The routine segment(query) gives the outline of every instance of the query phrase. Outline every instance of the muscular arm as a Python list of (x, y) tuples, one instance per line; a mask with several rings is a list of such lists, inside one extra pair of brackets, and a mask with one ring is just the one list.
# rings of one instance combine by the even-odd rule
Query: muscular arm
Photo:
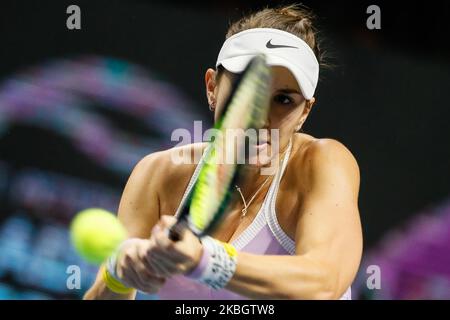
[[(160, 160), (159, 153), (154, 153), (142, 159), (135, 167), (129, 178), (122, 195), (118, 212), (118, 218), (125, 227), (130, 238), (149, 238), (152, 227), (156, 224), (159, 218), (159, 204), (157, 192), (158, 188), (154, 186), (157, 185), (159, 180), (157, 167)], [(84, 299), (135, 299), (135, 291), (128, 295), (123, 295), (117, 294), (109, 290), (103, 281), (101, 274), (99, 273), (93, 286), (85, 294)]]
[(359, 264), (362, 250), (362, 236), (357, 202), (359, 186), (359, 170), (354, 158), (344, 146), (333, 140), (321, 140), (311, 144), (305, 152), (299, 179), (303, 180), (308, 187), (303, 190), (302, 203), (296, 229), (296, 256), (265, 256), (239, 252), (237, 270), (226, 288), (237, 293), (256, 299), (339, 299), (354, 280)]

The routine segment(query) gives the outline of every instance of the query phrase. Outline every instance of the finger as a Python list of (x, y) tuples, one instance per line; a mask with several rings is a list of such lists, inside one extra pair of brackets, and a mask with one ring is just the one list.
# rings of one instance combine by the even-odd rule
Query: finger
[(182, 240), (182, 241), (175, 242), (173, 243), (173, 247), (171, 251), (172, 252), (178, 257), (181, 259), (186, 259), (191, 257), (191, 255), (196, 248), (201, 246), (202, 245), (200, 239), (196, 236), (190, 231), (189, 230), (185, 230)]
[(139, 262), (134, 264), (132, 268), (138, 276), (141, 282), (141, 283), (146, 284), (150, 281), (151, 281), (153, 277), (153, 273), (150, 272), (146, 267), (142, 261)]
[(156, 271), (156, 275), (162, 277), (169, 277), (173, 275), (173, 274), (169, 268), (165, 265), (161, 258), (155, 256), (154, 252), (150, 252), (147, 256), (147, 261), (151, 264), (152, 268)]
[(156, 255), (158, 258), (158, 260), (162, 260), (175, 264), (182, 263), (186, 261), (186, 258), (183, 252), (178, 252), (178, 250), (166, 250), (158, 248), (155, 248), (152, 252), (152, 254)]
[(163, 252), (154, 252), (152, 255), (162, 266), (172, 274), (177, 274), (182, 272), (180, 271), (184, 270), (184, 268), (179, 266), (182, 265), (181, 261), (173, 259), (173, 257)]
[(135, 264), (126, 270), (126, 275), (133, 283), (133, 287), (143, 292), (156, 290), (165, 282), (165, 278), (161, 277), (155, 276), (147, 272), (147, 271), (137, 264)]
[(168, 228), (166, 229), (168, 229), (174, 225), (177, 221), (177, 220), (174, 216), (166, 215), (162, 215), (159, 221), (161, 224), (162, 229)]
[(164, 232), (159, 232), (152, 237), (152, 239), (158, 247), (154, 251), (158, 253), (159, 260), (170, 261), (169, 267), (170, 269), (176, 268), (176, 273), (182, 273), (189, 269), (192, 264), (193, 259), (197, 257), (197, 245), (201, 245), (200, 239), (189, 230), (185, 230), (185, 235), (181, 241), (174, 242), (168, 238)]
[(157, 250), (156, 244), (154, 238), (152, 237), (149, 242), (149, 248), (148, 246), (147, 251), (145, 254), (145, 258), (147, 265), (151, 267), (151, 268), (157, 276), (164, 277), (168, 277), (172, 275), (170, 271), (162, 264), (159, 258), (154, 256), (154, 251)]
[(174, 243), (168, 236), (168, 232), (161, 230), (160, 230), (153, 235), (153, 239), (154, 239), (156, 246), (162, 249), (168, 250), (174, 247)]
[(154, 239), (151, 238), (149, 241), (147, 241), (145, 245), (141, 246), (138, 250), (138, 257), (146, 269), (148, 273), (152, 274), (152, 275), (156, 276), (158, 275), (157, 271), (154, 267), (150, 260), (148, 258), (148, 254), (152, 249), (153, 251), (155, 246)]
[(144, 285), (140, 280), (138, 276), (135, 271), (131, 268), (126, 268), (122, 270), (122, 277), (121, 281), (124, 285), (128, 287), (137, 289), (141, 289)]
[(172, 274), (170, 269), (168, 268), (161, 267), (161, 263), (158, 257), (151, 257), (148, 253), (156, 249), (150, 240), (148, 246), (142, 246), (139, 250), (138, 255), (140, 263), (138, 272), (141, 272), (146, 278), (151, 280), (154, 278), (161, 279), (165, 279), (163, 278), (169, 276)]
[(140, 288), (143, 284), (143, 280), (138, 273), (134, 269), (136, 263), (133, 261), (136, 260), (132, 257), (136, 257), (137, 251), (140, 246), (133, 246), (129, 248), (123, 254), (123, 256), (117, 267), (117, 273), (119, 280), (129, 287)]
[(155, 224), (151, 231), (151, 236), (160, 231), (162, 227), (161, 223), (157, 222), (159, 223)]
[(145, 249), (141, 254), (142, 260), (146, 266), (153, 274), (154, 275), (158, 277), (162, 277), (167, 276), (167, 272), (159, 266), (157, 259), (152, 256), (152, 252), (156, 249), (156, 244), (153, 236), (152, 236), (148, 243), (148, 245)]
[(165, 278), (158, 275), (158, 273), (153, 267), (153, 266), (147, 263), (146, 254), (146, 245), (138, 247), (138, 262), (133, 265), (133, 268), (138, 275), (140, 279), (143, 286), (142, 290), (149, 291), (150, 289), (154, 291), (155, 287), (156, 289), (160, 286), (165, 282)]
[(158, 292), (159, 290), (164, 284), (166, 280), (162, 278), (151, 282), (144, 288), (141, 291), (145, 293), (153, 294)]
[(127, 267), (127, 269), (131, 269), (135, 275), (136, 275), (139, 280), (140, 284), (145, 284), (147, 277), (147, 273), (149, 273), (149, 271), (147, 270), (139, 257), (139, 252), (141, 248), (145, 248), (147, 244), (147, 241), (143, 240), (137, 245), (132, 247), (131, 247), (127, 253), (124, 258), (125, 264)]

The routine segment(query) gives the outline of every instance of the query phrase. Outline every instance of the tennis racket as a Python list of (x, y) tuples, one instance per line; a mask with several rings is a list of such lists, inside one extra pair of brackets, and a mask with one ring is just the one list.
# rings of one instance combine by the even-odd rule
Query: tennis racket
[(228, 139), (226, 132), (230, 129), (241, 129), (245, 131), (250, 128), (259, 129), (266, 123), (269, 107), (271, 75), (270, 67), (266, 63), (264, 55), (258, 55), (251, 60), (244, 71), (238, 77), (228, 98), (225, 110), (219, 120), (214, 127), (219, 133), (207, 148), (204, 156), (200, 164), (201, 168), (194, 186), (182, 205), (182, 209), (177, 222), (169, 229), (169, 238), (174, 241), (179, 241), (184, 227), (188, 228), (199, 237), (211, 232), (223, 216), (229, 203), (232, 194), (231, 189), (236, 182), (241, 165), (235, 160), (230, 163), (223, 160), (225, 154), (234, 148), (234, 140)]

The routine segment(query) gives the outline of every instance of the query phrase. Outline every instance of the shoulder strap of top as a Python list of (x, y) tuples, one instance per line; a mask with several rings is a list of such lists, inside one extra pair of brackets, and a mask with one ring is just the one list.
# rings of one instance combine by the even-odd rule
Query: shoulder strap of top
[(271, 185), (268, 192), (268, 196), (265, 198), (269, 200), (272, 196), (273, 193), (278, 189), (279, 185), (280, 182), (286, 168), (291, 151), (292, 145), (292, 141), (290, 140), (288, 145), (287, 148), (286, 153), (282, 161), (281, 165), (278, 169)]
[(259, 211), (256, 216), (250, 224), (232, 243), (235, 247), (239, 250), (243, 249), (246, 245), (256, 237), (259, 232), (267, 223), (267, 214), (270, 210), (271, 196), (275, 187), (277, 187), (287, 162), (286, 158), (289, 158), (290, 150), (291, 147), (289, 143), (284, 159), (277, 169), (274, 179), (273, 179)]
[(276, 214), (276, 200), (280, 182), (283, 175), (287, 166), (291, 151), (292, 147), (292, 142), (290, 141), (285, 157), (284, 157), (281, 169), (277, 174), (275, 183), (273, 185), (267, 198), (268, 202), (268, 207), (265, 211), (267, 223), (273, 234), (277, 240), (284, 249), (291, 254), (291, 255), (295, 253), (295, 242), (284, 232), (279, 224)]

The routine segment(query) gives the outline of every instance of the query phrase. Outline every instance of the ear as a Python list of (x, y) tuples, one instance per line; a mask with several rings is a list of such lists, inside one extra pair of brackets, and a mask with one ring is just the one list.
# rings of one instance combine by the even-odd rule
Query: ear
[(296, 131), (299, 131), (302, 127), (308, 116), (315, 102), (315, 98), (313, 96), (310, 100), (306, 100), (305, 103), (304, 110), (303, 108), (302, 114), (299, 120), (299, 122), (296, 128)]
[(216, 87), (216, 72), (213, 68), (208, 68), (205, 74), (205, 85), (207, 100), (211, 110), (214, 110), (216, 103), (215, 91)]
[[(304, 114), (305, 113), (306, 113), (306, 117), (307, 117), (312, 109), (313, 105), (314, 105), (316, 100), (315, 101), (315, 97), (310, 98), (312, 99), (306, 101), (305, 106)], [(306, 121), (306, 118), (305, 119)]]

